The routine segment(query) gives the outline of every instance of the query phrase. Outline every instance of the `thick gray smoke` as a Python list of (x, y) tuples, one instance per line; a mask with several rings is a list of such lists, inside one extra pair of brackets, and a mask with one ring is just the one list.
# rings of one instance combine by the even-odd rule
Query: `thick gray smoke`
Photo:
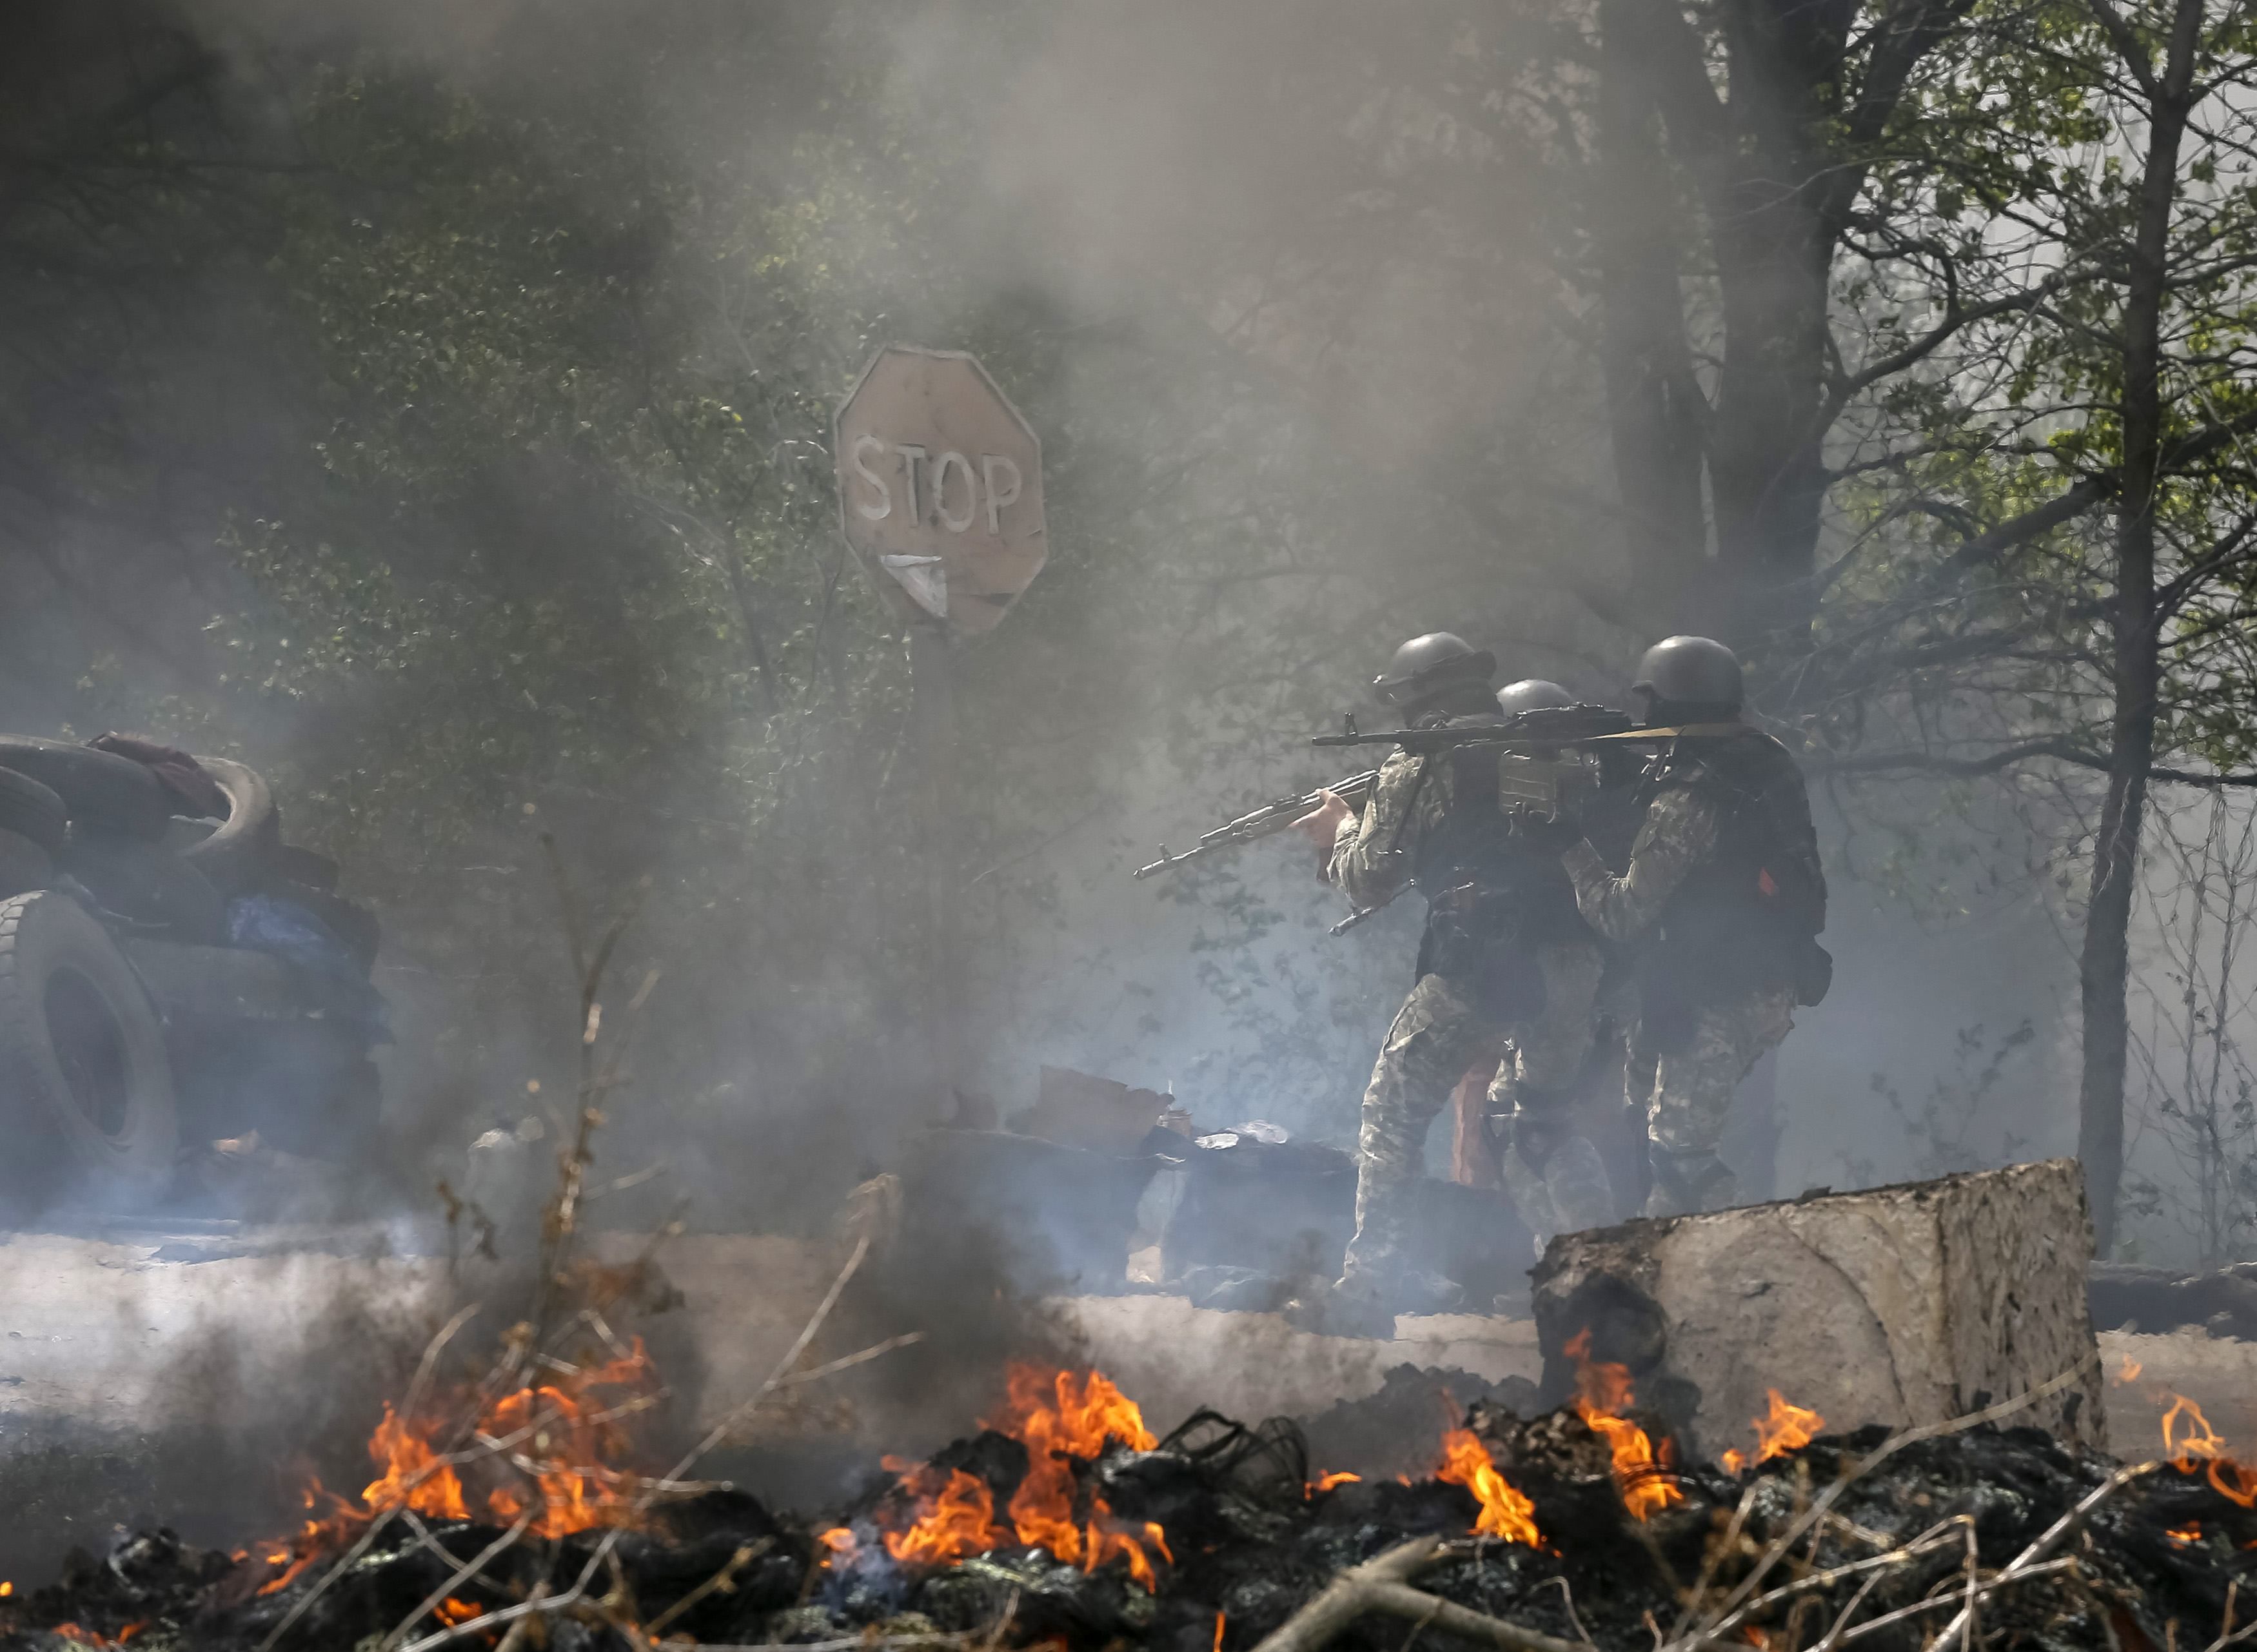
[[(605, 1099), (603, 1177), (660, 1171), (597, 1207), (605, 1227), (654, 1227), (685, 1197), (693, 1228), (811, 1234), (946, 1101), (922, 1029), (937, 971), (957, 978), (974, 1059), (958, 1085), (1021, 1107), (1046, 1062), (1172, 1090), (1202, 1126), (1266, 1116), (1299, 1135), (1348, 1142), (1372, 1050), (1410, 972), (1417, 915), (1406, 908), (1344, 936), (1295, 839), (1171, 889), (1129, 883), (1128, 868), (1252, 803), (1341, 772), (1311, 750), (1401, 637), (1447, 627), (1592, 699), (1616, 700), (1645, 637), (1621, 584), (1603, 419), (1578, 300), (1560, 276), (1568, 217), (1525, 124), (1500, 116), (1532, 44), (1484, 6), (919, 0), (916, 4), (144, 4), (118, 0), (110, 27), (27, 28), (1, 105), (16, 146), (61, 169), (16, 168), (0, 220), (0, 323), (18, 349), (4, 428), (24, 438), (0, 481), (0, 667), (14, 728), (81, 737), (124, 724), (269, 771), (294, 835), (333, 854), (386, 925), (387, 1162), (354, 1167), (349, 1214), (426, 1212), (489, 1130), (565, 1133), (583, 1027), (543, 833), (553, 834), (587, 934), (634, 904), (601, 996), (614, 1013), (655, 972), (626, 1087)], [(1919, 805), (1935, 820), (1915, 847), (1862, 816), (1831, 821), (1838, 985), (1780, 1057), (1781, 1191), (2062, 1148), (2067, 969), (2053, 892), (1992, 878), (2032, 858), (2022, 827)], [(829, 503), (828, 413), (874, 346), (887, 339), (978, 350), (1044, 436), (1050, 491), (1051, 565), (999, 632), (959, 652), (959, 950), (936, 961), (923, 914), (930, 840), (903, 639), (840, 548)], [(1027, 1322), (968, 1316), (952, 1348), (998, 1355)], [(318, 1387), (328, 1345), (267, 1375), (265, 1392)], [(112, 222), (81, 222), (70, 191), (98, 175)], [(196, 1344), (199, 1371), (254, 1355)], [(888, 1297), (853, 1309), (880, 1334)]]

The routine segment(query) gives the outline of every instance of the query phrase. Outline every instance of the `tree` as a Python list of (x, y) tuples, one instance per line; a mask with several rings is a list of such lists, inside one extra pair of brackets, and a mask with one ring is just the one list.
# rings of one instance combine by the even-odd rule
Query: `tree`
[(1875, 432), (1866, 532), (1878, 536), (1909, 519), (1942, 526), (1884, 571), (1857, 572), (1864, 546), (1852, 545), (1808, 673), (1816, 720), (1840, 750), (1881, 725), (1910, 745), (1836, 759), (1836, 773), (2000, 773), (2032, 763), (2064, 766), (2097, 780), (2079, 975), (2084, 1032), (2078, 1137), (2101, 1246), (2113, 1243), (2122, 1158), (2129, 930), (2150, 784), (2245, 784), (2248, 702), (2239, 685), (2257, 479), (2246, 450), (2257, 216), (2246, 104), (2249, 38), (2243, 8), (2181, 0), (2119, 12), (2110, 0), (1991, 9), (1974, 15), (1979, 46), (1933, 95), (1943, 116), (1981, 108), (1999, 136), (1986, 156), (1962, 154), (1944, 177), (1928, 238), (1942, 243), (1981, 222), (1979, 267), (2015, 300), (1968, 300), (1962, 259), (1937, 304), (1978, 314), (1909, 429)]
[(1949, 312), (1928, 338), (1879, 337), (1860, 358), (1836, 333), (1836, 314), (1860, 277), (1856, 267), (1914, 253), (1871, 175), (1878, 158), (1901, 150), (1937, 50), (1959, 30), (1970, 0), (1834, 1), (1819, 6), (1741, 0), (1692, 10), (1669, 0), (1603, 0), (1596, 11), (1596, 187), (1589, 254), (1603, 300), (1603, 357), (1617, 477), (1636, 540), (1633, 599), (1647, 611), (1649, 629), (1694, 626), (1744, 642), (1808, 625), (1827, 499), (1843, 479), (1826, 457), (1837, 426), (1966, 323)]

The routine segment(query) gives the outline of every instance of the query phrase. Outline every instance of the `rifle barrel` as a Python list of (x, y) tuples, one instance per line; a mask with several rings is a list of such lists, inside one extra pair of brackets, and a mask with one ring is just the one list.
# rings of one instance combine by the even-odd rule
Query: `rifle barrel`
[(1289, 829), (1293, 822), (1320, 807), (1324, 791), (1340, 796), (1353, 808), (1361, 808), (1376, 783), (1378, 770), (1367, 770), (1309, 793), (1277, 799), (1202, 835), (1196, 846), (1179, 854), (1171, 854), (1163, 844), (1159, 858), (1135, 870), (1132, 875), (1136, 880), (1173, 870), (1210, 852), (1262, 840)]

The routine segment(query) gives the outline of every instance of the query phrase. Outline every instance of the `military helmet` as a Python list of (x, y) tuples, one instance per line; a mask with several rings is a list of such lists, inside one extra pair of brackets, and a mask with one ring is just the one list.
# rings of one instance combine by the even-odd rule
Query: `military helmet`
[(1385, 671), (1373, 680), (1373, 691), (1384, 704), (1400, 707), (1417, 703), (1454, 686), (1469, 683), (1487, 684), (1497, 667), (1494, 655), (1485, 650), (1475, 650), (1461, 638), (1449, 632), (1434, 632), (1414, 638), (1397, 647)]
[(1518, 681), (1499, 689), (1496, 695), (1500, 711), (1508, 717), (1532, 710), (1546, 708), (1563, 708), (1575, 703), (1574, 696), (1562, 686), (1550, 681), (1532, 678)]
[(1649, 648), (1639, 661), (1632, 688), (1659, 702), (1738, 710), (1744, 699), (1743, 671), (1736, 654), (1719, 641), (1702, 637), (1680, 635), (1666, 639)]

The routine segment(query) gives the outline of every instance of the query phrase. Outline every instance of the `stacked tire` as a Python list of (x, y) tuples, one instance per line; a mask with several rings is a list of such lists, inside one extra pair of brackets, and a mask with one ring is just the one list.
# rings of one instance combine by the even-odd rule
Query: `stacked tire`
[(184, 1096), (192, 1118), (203, 1119), (265, 1086), (279, 1098), (262, 1133), (291, 1152), (347, 1149), (373, 1124), (378, 1094), (366, 1027), (317, 1019), (215, 1028), (167, 1024), (120, 942), (129, 937), (205, 947), (230, 946), (230, 901), (269, 895), (312, 914), (342, 943), (364, 991), (379, 939), (373, 914), (336, 894), (336, 864), (285, 842), (272, 794), (254, 770), (223, 759), (196, 759), (226, 799), (227, 816), (207, 832), (174, 815), (182, 800), (149, 766), (109, 751), (23, 737), (0, 737), (0, 1117), (7, 1119), (7, 1147), (0, 1152), (0, 1194), (19, 1211), (55, 1203), (141, 1204), (163, 1192), (179, 1167)]
[[(154, 858), (172, 819), (166, 789), (146, 767), (126, 758), (64, 742), (0, 736), (0, 1095), (10, 1105), (8, 1147), (0, 1156), (0, 1183), (17, 1203), (43, 1204), (84, 1181), (104, 1200), (145, 1198), (160, 1190), (173, 1174), (179, 1142), (178, 1111), (162, 1024), (146, 992), (107, 930), (79, 901), (56, 886), (66, 868), (79, 858), (132, 863)], [(216, 897), (206, 893), (206, 914), (216, 907)]]
[(12, 1102), (9, 1147), (0, 1163), (13, 1200), (39, 1206), (83, 1180), (97, 1199), (140, 1201), (160, 1193), (173, 1175), (179, 1146), (178, 1112), (163, 1027), (141, 984), (102, 925), (69, 895), (48, 890), (16, 895), (0, 903), (0, 1092)]

